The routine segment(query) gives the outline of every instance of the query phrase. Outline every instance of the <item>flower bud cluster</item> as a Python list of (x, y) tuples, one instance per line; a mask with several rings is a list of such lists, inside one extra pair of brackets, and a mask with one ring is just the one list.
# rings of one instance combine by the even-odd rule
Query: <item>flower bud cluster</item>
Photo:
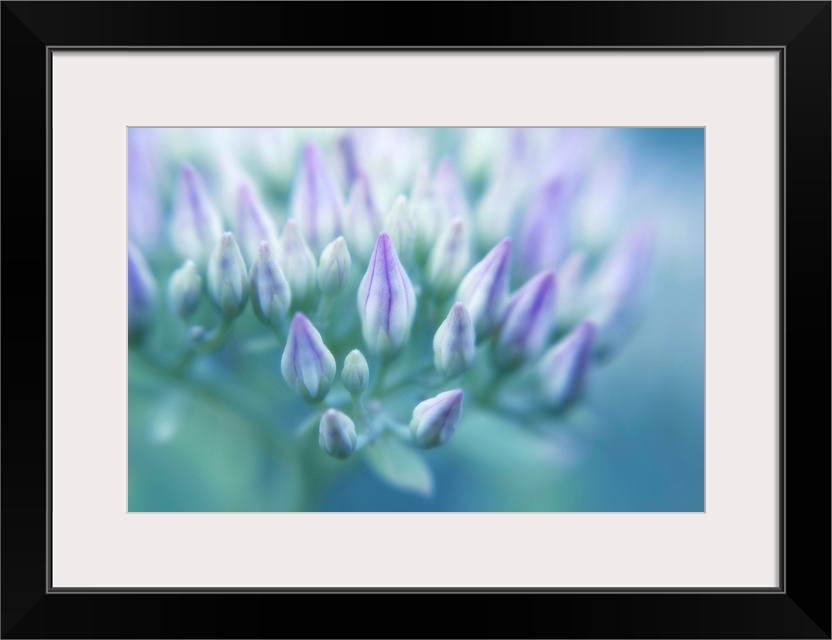
[[(170, 218), (170, 238), (179, 266), (166, 276), (169, 311), (187, 324), (197, 317), (217, 323), (217, 332), (193, 325), (186, 331), (195, 341), (219, 347), (232, 326), (244, 335), (263, 325), (275, 333), (279, 355), (273, 362), (292, 396), (317, 408), (319, 448), (336, 459), (349, 458), (390, 431), (423, 450), (447, 444), (461, 422), (464, 393), (496, 403), (500, 383), (531, 373), (537, 379), (540, 403), (553, 413), (566, 410), (583, 397), (596, 353), (620, 346), (621, 325), (637, 316), (633, 302), (644, 290), (654, 236), (648, 231), (634, 231), (606, 256), (586, 256), (570, 236), (570, 207), (581, 186), (571, 173), (537, 176), (524, 184), (525, 170), (504, 166), (475, 199), (451, 158), (413, 170), (408, 193), (382, 201), (376, 193), (389, 193), (389, 184), (377, 190), (368, 168), (355, 165), (360, 137), (342, 140), (343, 173), (315, 142), (304, 145), (293, 185), (278, 207), (246, 179), (236, 187), (235, 210), (224, 219), (213, 197), (212, 184), (190, 163), (178, 168)], [(133, 243), (128, 252), (128, 334), (131, 345), (142, 345), (158, 321), (157, 276)], [(415, 395), (396, 395), (407, 388)], [(250, 298), (252, 314), (245, 312)]]

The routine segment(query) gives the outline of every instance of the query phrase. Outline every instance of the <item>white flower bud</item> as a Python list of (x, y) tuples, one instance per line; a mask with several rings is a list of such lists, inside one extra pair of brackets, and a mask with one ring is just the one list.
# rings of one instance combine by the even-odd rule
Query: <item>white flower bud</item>
[(197, 272), (195, 262), (188, 260), (171, 275), (168, 284), (168, 300), (171, 308), (183, 321), (191, 317), (198, 307), (201, 299), (202, 291), (202, 278)]
[(301, 231), (296, 221), (290, 218), (286, 223), (278, 246), (277, 257), (278, 263), (290, 286), (293, 300), (298, 304), (303, 305), (311, 300), (316, 290), (317, 266), (314, 256)]
[(447, 296), (455, 290), (470, 264), (470, 247), (468, 223), (464, 218), (455, 218), (443, 232), (430, 254), (426, 271), (426, 278), (432, 289), (441, 297)]
[(451, 377), (458, 375), (470, 367), (474, 359), (475, 353), (475, 330), (469, 314), (462, 303), (457, 302), (453, 306), (447, 317), (442, 323), (436, 333), (433, 340), (434, 356), (434, 361), (436, 368), (439, 372)]
[(385, 221), (385, 230), (389, 235), (396, 250), (401, 259), (406, 261), (412, 255), (415, 243), (415, 226), (411, 214), (409, 205), (406, 196), (400, 195), (396, 200), (392, 208)]
[(347, 284), (351, 262), (351, 257), (344, 238), (340, 236), (325, 247), (321, 255), (318, 270), (318, 284), (320, 289), (325, 295), (332, 296), (342, 291)]
[(381, 214), (376, 207), (368, 177), (361, 171), (357, 177), (352, 189), (345, 214), (344, 234), (348, 240), (351, 251), (360, 262), (366, 262), (373, 250), (377, 236), (382, 227)]
[(355, 349), (348, 354), (345, 360), (341, 375), (342, 382), (346, 390), (353, 395), (358, 395), (367, 389), (369, 381), (369, 369), (368, 364), (364, 356), (359, 350)]
[(334, 409), (329, 409), (322, 416), (319, 427), (319, 446), (328, 454), (338, 459), (344, 459), (348, 457), (354, 452), (358, 440), (354, 422), (345, 414)]
[(460, 388), (441, 393), (434, 397), (422, 402), (415, 407), (410, 425), (411, 433), (417, 445), (424, 448), (432, 448), (446, 443), (453, 434), (457, 423), (461, 415), (464, 393)]

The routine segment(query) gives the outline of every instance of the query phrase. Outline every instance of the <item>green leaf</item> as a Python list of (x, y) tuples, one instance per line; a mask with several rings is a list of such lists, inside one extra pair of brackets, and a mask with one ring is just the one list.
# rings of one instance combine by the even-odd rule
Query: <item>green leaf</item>
[(365, 459), (376, 476), (381, 480), (394, 488), (419, 494), (425, 497), (429, 497), (433, 494), (434, 486), (433, 473), (420, 453), (411, 447), (392, 437), (381, 439), (366, 448)]

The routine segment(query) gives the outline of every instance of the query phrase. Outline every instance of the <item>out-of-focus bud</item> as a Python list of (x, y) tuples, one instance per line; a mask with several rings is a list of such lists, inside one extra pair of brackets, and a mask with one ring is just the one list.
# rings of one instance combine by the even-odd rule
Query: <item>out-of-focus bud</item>
[(430, 254), (425, 274), (427, 282), (433, 290), (441, 297), (445, 297), (454, 291), (465, 274), (470, 262), (470, 247), (469, 230), (467, 220), (463, 218), (455, 218), (443, 232)]
[(407, 198), (401, 194), (396, 200), (392, 208), (385, 221), (385, 230), (391, 239), (394, 246), (398, 254), (402, 260), (408, 260), (413, 253), (415, 242), (415, 235), (416, 231)]
[(348, 457), (354, 452), (358, 440), (354, 422), (345, 414), (335, 409), (328, 409), (322, 416), (319, 427), (319, 446), (328, 454), (338, 459), (344, 459)]
[(456, 293), (456, 298), (464, 304), (474, 324), (478, 338), (486, 337), (499, 324), (509, 293), (509, 285), (511, 250), (511, 238), (504, 238), (478, 263), (464, 277)]
[(343, 198), (335, 175), (329, 167), (319, 149), (314, 144), (307, 144), (304, 149), (301, 168), (295, 183), (291, 199), (291, 214), (297, 221), (305, 237), (314, 251), (318, 252), (339, 233), (343, 208)]
[(157, 288), (155, 279), (139, 249), (133, 245), (129, 245), (128, 250), (128, 339), (130, 343), (138, 343), (145, 337), (152, 326), (155, 319), (156, 310)]
[(556, 269), (567, 255), (570, 245), (568, 210), (572, 190), (563, 179), (556, 179), (545, 184), (535, 197), (523, 220), (519, 234), (518, 257), (522, 272), (527, 276), (545, 269)]
[(494, 343), (494, 357), (499, 366), (512, 367), (533, 359), (542, 353), (550, 339), (555, 325), (555, 310), (556, 278), (553, 271), (546, 271), (537, 275), (515, 292), (507, 304)]
[(268, 242), (262, 241), (259, 246), (258, 254), (252, 266), (250, 273), (250, 282), (252, 303), (255, 314), (263, 323), (274, 328), (281, 329), (291, 304), (291, 292), (290, 287), (272, 252)]
[(159, 130), (143, 128), (128, 128), (128, 236), (131, 242), (145, 250), (151, 252), (159, 246), (159, 240), (162, 229), (162, 214), (160, 198), (159, 161), (160, 151), (159, 146)]
[(278, 245), (277, 260), (291, 288), (292, 297), (296, 304), (304, 304), (310, 301), (316, 291), (317, 265), (313, 254), (303, 235), (297, 222), (290, 218), (286, 223)]
[(321, 335), (309, 320), (302, 313), (296, 313), (292, 320), (286, 345), (281, 360), (281, 372), (288, 385), (293, 389), (307, 402), (316, 403), (323, 399), (328, 392), (336, 371), (336, 365), (334, 357), (324, 344)]
[(239, 188), (237, 194), (237, 208), (235, 227), (235, 234), (245, 258), (248, 263), (253, 263), (257, 257), (261, 241), (267, 241), (271, 247), (277, 247), (277, 232), (274, 223), (253, 188), (249, 185), (244, 183)]
[(320, 289), (325, 295), (332, 296), (342, 291), (346, 285), (349, 275), (351, 260), (345, 239), (341, 235), (325, 247), (322, 253), (318, 268), (318, 284)]
[(383, 231), (378, 238), (367, 270), (360, 284), (357, 297), (358, 309), (361, 320), (364, 340), (372, 352), (384, 355), (391, 355), (400, 349), (408, 339), (413, 322), (416, 308), (416, 298), (412, 284), (399, 259), (389, 235)]
[(476, 228), (479, 239), (486, 246), (491, 246), (504, 237), (511, 234), (517, 213), (523, 196), (524, 186), (519, 179), (510, 176), (505, 172), (491, 182), (487, 190), (477, 206), (476, 219)]
[(461, 388), (444, 392), (417, 405), (414, 409), (410, 425), (411, 433), (417, 445), (424, 448), (432, 448), (446, 443), (454, 433), (456, 425), (462, 413), (462, 407), (464, 394)]
[(344, 234), (348, 240), (351, 251), (360, 261), (366, 262), (373, 250), (377, 236), (381, 229), (381, 215), (374, 201), (368, 177), (363, 172), (359, 172), (351, 191), (345, 214)]
[(429, 169), (427, 165), (421, 165), (411, 189), (410, 206), (415, 229), (415, 247), (417, 258), (421, 261), (425, 260), (439, 233), (445, 221), (445, 212), (441, 210), (434, 197), (433, 187)]
[(655, 229), (650, 225), (643, 225), (629, 232), (608, 256), (599, 268), (595, 277), (588, 286), (589, 303), (593, 309), (590, 318), (597, 326), (595, 345), (597, 351), (609, 352), (618, 348), (634, 329), (637, 323), (641, 300), (644, 293), (649, 275), (655, 237)]
[(202, 290), (202, 278), (198, 273), (194, 261), (186, 260), (181, 267), (172, 274), (168, 283), (168, 300), (171, 308), (183, 321), (191, 317), (198, 307), (201, 300)]
[(469, 314), (462, 303), (456, 302), (436, 333), (433, 342), (435, 367), (439, 372), (451, 377), (458, 375), (468, 369), (474, 360), (475, 352), (475, 330)]
[(557, 273), (558, 280), (557, 321), (558, 326), (572, 327), (587, 314), (585, 295), (585, 284), (588, 258), (585, 252), (579, 250), (570, 254), (563, 263)]
[(460, 216), (468, 219), (470, 212), (469, 207), (463, 184), (451, 159), (445, 158), (439, 163), (434, 180), (434, 196), (445, 212), (445, 219), (451, 219)]
[(210, 258), (207, 270), (207, 287), (209, 295), (213, 303), (225, 318), (229, 319), (237, 317), (245, 308), (249, 294), (247, 272), (244, 260), (232, 233), (227, 231), (222, 236)]
[(368, 364), (364, 356), (359, 350), (355, 349), (348, 354), (345, 360), (341, 375), (342, 383), (349, 393), (353, 395), (358, 395), (367, 389), (369, 381), (369, 369)]
[(199, 173), (191, 166), (186, 164), (181, 168), (174, 207), (172, 222), (172, 240), (176, 249), (182, 258), (192, 259), (199, 264), (204, 265), (222, 232), (221, 218), (208, 192), (207, 187)]
[(538, 366), (538, 376), (544, 401), (553, 409), (562, 409), (579, 397), (582, 391), (590, 358), (595, 331), (595, 327), (590, 321), (584, 321), (545, 353)]

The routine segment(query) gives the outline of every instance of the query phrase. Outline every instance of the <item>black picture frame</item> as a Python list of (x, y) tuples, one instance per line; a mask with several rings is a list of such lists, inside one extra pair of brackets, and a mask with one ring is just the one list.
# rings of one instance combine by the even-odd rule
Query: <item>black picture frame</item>
[[(499, 636), (504, 637), (683, 637), (830, 638), (830, 613), (830, 257), (830, 14), (828, 2), (608, 2), (383, 4), (126, 2), (3, 2), (0, 14), (2, 57), (2, 191), (2, 376), (2, 508), (0, 633), (4, 638), (201, 637)], [(51, 377), (50, 254), (50, 75), (52, 51), (63, 49), (122, 49), (131, 47), (202, 50), (215, 48), (456, 49), (690, 49), (694, 50), (765, 49), (779, 52), (781, 86), (780, 319), (781, 537), (780, 587), (772, 589), (524, 590), (243, 591), (216, 589), (156, 592), (52, 589), (49, 574)], [(374, 611), (399, 621), (394, 629), (374, 623)], [(320, 612), (309, 619), (301, 606)]]

